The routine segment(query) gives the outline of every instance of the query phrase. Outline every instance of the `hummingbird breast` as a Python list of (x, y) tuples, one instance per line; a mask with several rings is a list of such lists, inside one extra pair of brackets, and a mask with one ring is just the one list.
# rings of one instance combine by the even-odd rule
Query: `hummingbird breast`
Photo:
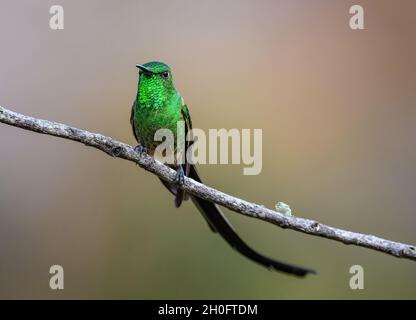
[[(140, 143), (147, 148), (150, 153), (153, 153), (156, 147), (162, 143), (161, 138), (169, 135), (166, 130), (170, 131), (170, 132), (173, 137), (175, 145), (178, 138), (177, 129), (178, 121), (182, 120), (182, 117), (179, 104), (170, 102), (157, 106), (143, 106), (138, 103), (135, 111), (133, 121), (134, 121), (135, 131)], [(171, 147), (175, 150), (175, 146)], [(165, 129), (162, 131), (158, 130)]]

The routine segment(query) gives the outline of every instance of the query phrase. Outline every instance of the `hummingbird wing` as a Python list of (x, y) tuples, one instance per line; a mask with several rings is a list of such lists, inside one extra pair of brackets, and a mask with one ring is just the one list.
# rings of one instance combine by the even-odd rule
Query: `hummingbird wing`
[[(180, 207), (183, 201), (188, 199), (188, 195), (185, 191), (181, 189), (175, 184), (170, 183), (160, 179), (162, 183), (175, 197), (175, 207)], [(184, 124), (185, 129), (184, 136), (187, 137), (188, 133), (192, 130), (192, 122), (190, 117), (189, 110), (181, 97), (181, 103), (180, 110)], [(190, 165), (186, 157), (186, 153), (193, 142), (192, 139), (185, 139), (185, 163), (181, 165), (185, 175), (188, 176), (189, 172)], [(178, 166), (171, 166), (176, 170), (180, 167)]]
[[(185, 124), (185, 130), (184, 135), (186, 140), (185, 141), (185, 163), (181, 165), (185, 176), (188, 176), (190, 168), (190, 164), (187, 160), (186, 154), (193, 142), (191, 138), (186, 139), (188, 135), (192, 128), (192, 123), (189, 111), (183, 99), (181, 99), (181, 107), (180, 111), (181, 111), (182, 118)], [(162, 180), (162, 182), (175, 196), (175, 207), (179, 207), (183, 201), (188, 199), (188, 195), (185, 191), (170, 183), (166, 182)]]
[(134, 122), (134, 115), (136, 108), (136, 98), (133, 104), (131, 109), (130, 122), (134, 136), (137, 142), (140, 143), (140, 140), (138, 139), (138, 135), (136, 134)]

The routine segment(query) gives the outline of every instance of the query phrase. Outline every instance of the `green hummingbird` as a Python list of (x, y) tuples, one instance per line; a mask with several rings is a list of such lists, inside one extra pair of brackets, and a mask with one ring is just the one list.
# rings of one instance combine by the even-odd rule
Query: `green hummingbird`
[[(175, 87), (170, 67), (164, 63), (154, 61), (135, 65), (139, 70), (138, 88), (136, 97), (132, 107), (130, 121), (135, 138), (139, 144), (135, 149), (140, 154), (146, 153), (153, 156), (156, 148), (161, 142), (154, 139), (156, 131), (160, 129), (167, 129), (174, 133), (175, 145), (177, 145), (180, 139), (184, 139), (193, 127), (189, 110), (182, 97)], [(161, 179), (162, 184), (175, 196), (175, 206), (179, 207), (183, 201), (190, 198), (205, 218), (211, 230), (221, 235), (229, 245), (248, 258), (266, 267), (292, 274), (299, 276), (304, 276), (309, 273), (314, 273), (314, 270), (304, 268), (280, 262), (267, 257), (257, 252), (250, 247), (241, 239), (220, 209), (217, 205), (195, 196), (186, 194), (180, 187), (184, 180), (184, 175), (202, 183), (200, 177), (194, 165), (185, 158), (184, 164), (168, 164), (177, 171), (175, 182), (169, 183)], [(185, 124), (185, 135), (177, 134), (177, 122), (182, 120)], [(192, 145), (192, 141), (181, 141), (185, 147), (185, 153)]]

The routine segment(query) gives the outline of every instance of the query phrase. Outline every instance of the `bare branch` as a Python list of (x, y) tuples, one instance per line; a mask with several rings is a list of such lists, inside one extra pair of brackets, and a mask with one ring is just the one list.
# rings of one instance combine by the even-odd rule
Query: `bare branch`
[[(335, 228), (312, 220), (296, 217), (286, 216), (260, 205), (234, 197), (195, 181), (189, 178), (185, 178), (185, 182), (182, 188), (191, 194), (223, 206), (231, 210), (247, 216), (269, 222), (281, 227), (341, 242), (345, 244), (351, 244), (379, 251), (398, 257), (416, 260), (416, 250), (415, 246), (387, 240), (371, 235), (358, 233)], [(112, 156), (128, 160), (134, 162), (146, 170), (169, 182), (173, 182), (176, 174), (174, 170), (146, 155), (140, 157), (131, 146), (100, 134), (90, 132), (52, 121), (38, 119), (10, 111), (0, 106), (0, 122), (13, 126), (32, 131), (76, 141), (98, 149)]]

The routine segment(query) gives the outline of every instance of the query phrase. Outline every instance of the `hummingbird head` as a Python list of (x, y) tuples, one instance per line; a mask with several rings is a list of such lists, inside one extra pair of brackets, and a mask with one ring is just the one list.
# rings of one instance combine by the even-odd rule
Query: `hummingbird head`
[(176, 93), (171, 73), (169, 66), (161, 62), (152, 61), (154, 62), (149, 62), (142, 65), (138, 63), (136, 66), (139, 70), (138, 99), (139, 98), (141, 104), (153, 107), (158, 107), (164, 104), (165, 101), (169, 99), (171, 95)]

